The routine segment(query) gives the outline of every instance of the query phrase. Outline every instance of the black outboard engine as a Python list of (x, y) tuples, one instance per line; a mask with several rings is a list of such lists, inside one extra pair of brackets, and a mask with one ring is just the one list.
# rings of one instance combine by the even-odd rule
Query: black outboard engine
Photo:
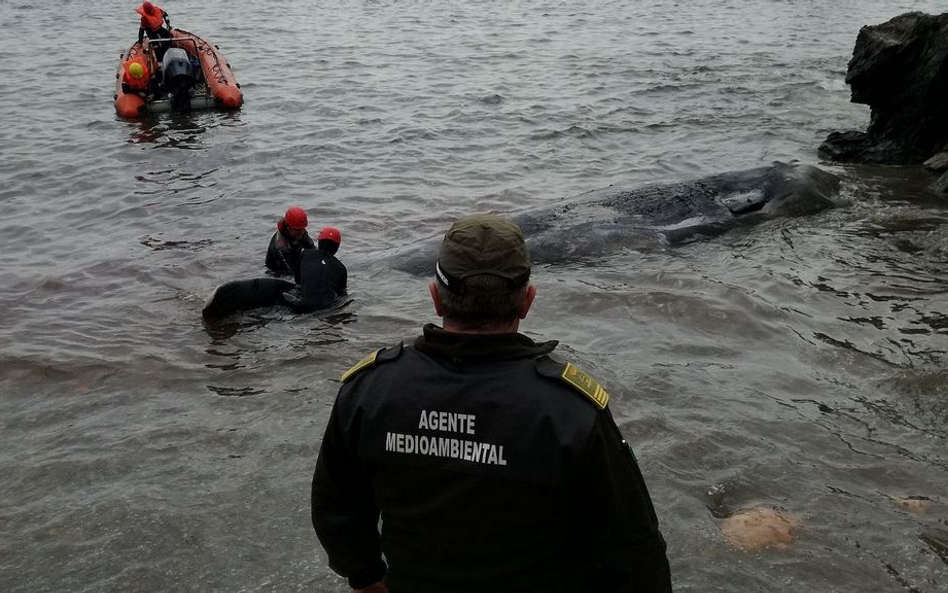
[(162, 63), (162, 79), (165, 90), (169, 93), (172, 110), (177, 111), (188, 111), (191, 107), (190, 94), (195, 82), (194, 74), (191, 62), (185, 50), (180, 48), (170, 48), (165, 53)]

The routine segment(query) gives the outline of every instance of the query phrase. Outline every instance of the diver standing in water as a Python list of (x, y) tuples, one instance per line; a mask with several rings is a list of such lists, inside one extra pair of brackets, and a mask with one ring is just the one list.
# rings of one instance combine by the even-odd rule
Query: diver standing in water
[(285, 301), (299, 312), (308, 312), (328, 307), (340, 297), (347, 294), (347, 268), (335, 256), (341, 243), (341, 232), (333, 227), (324, 227), (317, 236), (316, 249), (307, 249), (302, 252), (298, 282), (299, 286), (298, 290), (290, 291), (284, 294)]
[(284, 216), (277, 224), (277, 230), (271, 239), (266, 256), (265, 265), (275, 276), (293, 276), (296, 282), (300, 282), (300, 263), (303, 251), (315, 248), (315, 244), (306, 231), (308, 224), (308, 219), (305, 211), (296, 205), (288, 208)]

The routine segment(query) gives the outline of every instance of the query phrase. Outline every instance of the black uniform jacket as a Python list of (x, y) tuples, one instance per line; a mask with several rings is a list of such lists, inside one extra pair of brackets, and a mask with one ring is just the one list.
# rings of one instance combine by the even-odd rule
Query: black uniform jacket
[(315, 245), (311, 237), (305, 232), (298, 242), (293, 243), (280, 227), (273, 235), (269, 244), (265, 262), (267, 268), (279, 276), (294, 276), (295, 281), (299, 283), (301, 258), (303, 249), (314, 249)]
[(636, 462), (606, 406), (607, 394), (580, 371), (580, 390), (560, 377), (572, 367), (548, 357), (557, 342), (536, 343), (521, 334), (479, 335), (449, 333), (429, 324), (413, 347), (400, 346), (371, 355), (345, 376), (322, 442), (312, 486), (312, 522), (335, 571), (348, 578), (351, 587), (360, 588), (384, 578), (392, 593), (485, 593), (489, 592), (644, 593), (671, 591), (669, 567), (651, 500)]

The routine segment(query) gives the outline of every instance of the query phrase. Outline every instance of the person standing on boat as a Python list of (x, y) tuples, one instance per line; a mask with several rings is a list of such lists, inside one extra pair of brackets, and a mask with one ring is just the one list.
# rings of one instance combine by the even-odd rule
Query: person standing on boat
[(624, 439), (608, 407), (609, 395), (594, 379), (571, 363), (553, 357), (557, 341), (537, 342), (518, 331), (534, 300), (537, 288), (530, 284), (531, 261), (521, 229), (511, 219), (483, 215), (460, 218), (444, 236), (428, 290), (443, 327), (428, 323), (412, 345), (375, 350), (345, 373), (324, 433), (312, 483), (311, 517), (333, 571), (347, 578), (353, 593), (517, 592), (522, 593), (671, 593), (672, 587), (666, 547), (646, 485), (630, 445)]
[(298, 312), (308, 312), (328, 307), (340, 297), (347, 294), (347, 268), (335, 256), (341, 243), (341, 233), (336, 227), (324, 227), (317, 236), (316, 249), (307, 249), (302, 252), (297, 289), (284, 293), (284, 300)]
[(305, 211), (296, 205), (288, 208), (284, 216), (277, 224), (277, 230), (272, 237), (268, 249), (265, 262), (266, 266), (275, 276), (293, 276), (296, 282), (300, 282), (300, 263), (303, 250), (315, 248), (315, 244), (307, 232), (308, 219)]
[(161, 64), (165, 52), (168, 48), (170, 42), (164, 41), (154, 42), (158, 40), (168, 40), (172, 38), (169, 14), (151, 2), (145, 1), (134, 11), (141, 15), (138, 37), (139, 44), (143, 42), (143, 38), (147, 35), (154, 49), (157, 62)]

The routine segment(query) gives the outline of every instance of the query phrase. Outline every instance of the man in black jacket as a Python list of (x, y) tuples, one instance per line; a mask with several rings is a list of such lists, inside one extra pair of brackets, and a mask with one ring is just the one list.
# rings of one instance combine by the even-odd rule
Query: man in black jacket
[(654, 509), (631, 447), (624, 441), (608, 407), (609, 394), (593, 379), (573, 365), (550, 357), (558, 342), (537, 342), (517, 332), (535, 297), (536, 287), (529, 285), (530, 261), (521, 231), (511, 220), (494, 216), (470, 216), (457, 221), (444, 237), (430, 294), (444, 328), (428, 324), (413, 345), (377, 350), (345, 373), (320, 449), (312, 486), (312, 520), (332, 567), (356, 592), (391, 593), (670, 593), (670, 569)]

